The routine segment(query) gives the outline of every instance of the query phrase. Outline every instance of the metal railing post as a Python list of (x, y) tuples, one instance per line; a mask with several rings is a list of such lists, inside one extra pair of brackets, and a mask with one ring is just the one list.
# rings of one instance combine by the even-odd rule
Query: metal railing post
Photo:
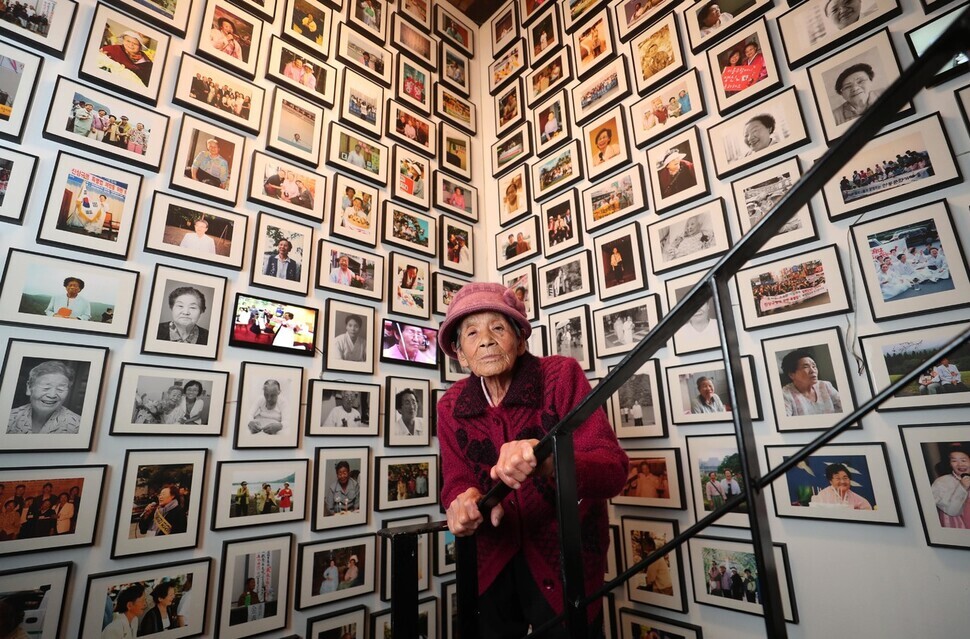
[(478, 591), (478, 580), (477, 541), (474, 536), (456, 537), (456, 575), (458, 627), (461, 639), (478, 639), (478, 611), (477, 607)]
[(576, 472), (572, 433), (555, 436), (553, 441), (557, 491), (557, 508), (561, 555), (561, 568), (563, 584), (563, 593), (568, 635), (571, 639), (586, 639), (588, 634), (586, 608), (574, 605), (584, 596), (583, 558)]
[(416, 586), (418, 578), (418, 536), (413, 534), (400, 534), (391, 536), (390, 542), (391, 556), (391, 625), (395, 635), (401, 637), (417, 637), (419, 620), (418, 605), (418, 590)]

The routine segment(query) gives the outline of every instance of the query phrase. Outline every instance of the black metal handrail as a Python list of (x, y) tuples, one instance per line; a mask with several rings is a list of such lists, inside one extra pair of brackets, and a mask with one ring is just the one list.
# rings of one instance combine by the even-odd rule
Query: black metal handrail
[[(533, 450), (540, 464), (621, 387), (657, 350), (661, 349), (703, 304), (714, 297), (724, 340), (722, 346), (734, 411), (733, 417), (744, 469), (744, 490), (592, 594), (570, 600), (566, 612), (532, 632), (536, 636), (580, 610), (679, 546), (746, 500), (763, 504), (762, 489), (855, 423), (919, 375), (920, 371), (970, 338), (970, 330), (964, 331), (925, 363), (879, 393), (764, 476), (759, 473), (744, 393), (736, 394), (736, 387), (741, 389), (737, 343), (734, 331), (723, 330), (734, 323), (727, 288), (728, 282), (817, 192), (821, 190), (894, 115), (926, 85), (926, 81), (970, 41), (970, 8), (966, 8), (941, 36), (919, 57), (774, 206), (772, 210), (751, 228), (610, 372), (597, 385), (575, 408), (547, 433)], [(400, 593), (401, 599), (392, 598), (392, 622), (409, 638), (408, 629), (417, 628), (417, 595), (413, 578), (399, 587), (392, 585), (394, 595)], [(771, 577), (765, 594), (769, 604), (779, 600), (767, 526), (760, 527), (753, 510), (750, 515), (759, 570), (767, 563), (766, 577)], [(474, 609), (477, 574), (464, 575), (459, 561), (459, 621), (464, 639), (477, 638), (477, 624), (467, 610)], [(396, 554), (399, 542), (404, 555), (410, 555), (411, 538), (416, 549), (416, 535), (445, 530), (446, 522), (434, 523), (379, 531), (380, 535), (391, 538)], [(779, 639), (786, 636), (780, 605), (764, 607), (768, 636)], [(478, 502), (484, 516), (512, 490), (498, 482)], [(575, 491), (575, 469), (557, 459), (557, 483), (569, 482)], [(473, 538), (458, 538), (459, 556), (474, 548)], [(570, 528), (578, 535), (578, 525), (560, 527), (561, 536)]]

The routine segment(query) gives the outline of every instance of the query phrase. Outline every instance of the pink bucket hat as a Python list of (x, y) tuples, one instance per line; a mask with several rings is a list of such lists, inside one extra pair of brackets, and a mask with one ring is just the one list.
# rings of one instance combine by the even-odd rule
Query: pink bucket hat
[(532, 328), (525, 314), (525, 306), (516, 296), (513, 290), (496, 283), (472, 283), (464, 285), (450, 303), (444, 322), (439, 326), (438, 343), (442, 351), (451, 358), (457, 359), (457, 354), (454, 348), (455, 334), (464, 318), (475, 313), (493, 311), (504, 315), (519, 328), (521, 337), (526, 340), (531, 334)]

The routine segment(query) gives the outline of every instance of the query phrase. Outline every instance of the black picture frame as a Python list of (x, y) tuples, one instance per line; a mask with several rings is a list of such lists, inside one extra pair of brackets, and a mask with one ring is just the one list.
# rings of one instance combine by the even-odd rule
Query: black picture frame
[[(297, 448), (302, 423), (300, 415), (304, 371), (302, 367), (277, 364), (264, 364), (260, 362), (244, 361), (240, 367), (236, 413), (236, 425), (233, 442), (233, 449), (270, 449)], [(275, 407), (263, 413), (270, 396), (274, 396)]]
[[(259, 133), (265, 100), (265, 88), (241, 78), (200, 58), (184, 52), (180, 58), (175, 88), (172, 99), (173, 103), (212, 118), (217, 121), (240, 130), (254, 134)], [(236, 104), (224, 104), (218, 94), (226, 87), (243, 96), (244, 100), (236, 113)], [(208, 86), (200, 74), (205, 78), (211, 78), (213, 86)], [(209, 93), (214, 91), (213, 102), (208, 101)], [(216, 91), (215, 86), (222, 87)]]
[(548, 10), (531, 23), (527, 30), (527, 42), (530, 46), (529, 51), (529, 63), (531, 68), (535, 68), (564, 43), (562, 41), (564, 32), (561, 26), (560, 15), (554, 3)]
[(396, 12), (391, 16), (391, 44), (400, 54), (409, 58), (433, 72), (438, 70), (438, 50), (437, 41), (430, 37), (421, 29), (415, 26), (413, 22), (401, 17), (400, 13)]
[(546, 201), (540, 205), (540, 223), (545, 232), (542, 236), (543, 240), (543, 254), (548, 258), (584, 245), (584, 235), (579, 213), (580, 209), (578, 191), (574, 188), (568, 190), (557, 196)]
[[(337, 69), (286, 39), (273, 35), (270, 39), (266, 72), (265, 77), (290, 90), (317, 103), (326, 108), (332, 108), (336, 102)], [(296, 60), (300, 60), (300, 68), (296, 68)], [(297, 72), (301, 74), (299, 78), (295, 77)], [(307, 0), (298, 0), (301, 4)]]
[[(431, 204), (431, 183), (432, 173), (430, 160), (396, 144), (392, 152), (391, 169), (393, 176), (391, 183), (391, 196), (395, 201), (384, 200), (385, 217), (390, 207), (400, 207), (396, 202), (401, 202), (415, 209), (426, 211), (430, 210)], [(417, 242), (420, 246), (420, 238), (416, 237)]]
[[(314, 489), (313, 511), (311, 522), (312, 531), (321, 531), (367, 524), (369, 516), (368, 499), (370, 492), (370, 448), (366, 446), (362, 447), (329, 447), (316, 448), (313, 483)], [(343, 479), (341, 470), (346, 470), (348, 476)], [(346, 481), (346, 485), (341, 485), (341, 479)]]
[[(326, 60), (330, 53), (331, 35), (332, 31), (333, 11), (327, 4), (333, 4), (332, 2), (324, 3), (317, 0), (287, 0), (283, 19), (282, 38), (291, 43)], [(337, 2), (335, 9), (342, 9), (342, 2)]]
[(0, 166), (8, 173), (7, 188), (0, 209), (0, 222), (22, 226), (29, 201), (29, 195), (33, 190), (39, 157), (31, 154), (21, 152), (4, 145), (0, 145)]
[[(274, 87), (271, 103), (269, 125), (266, 132), (266, 149), (301, 162), (313, 168), (317, 167), (322, 146), (323, 115), (325, 110), (317, 104), (301, 97), (281, 87)], [(384, 105), (382, 95), (378, 105)], [(380, 117), (377, 121), (378, 132), (380, 128)]]
[(466, 98), (470, 98), (471, 85), (470, 60), (447, 42), (441, 41), (438, 48), (438, 61), (439, 81), (444, 83)]
[(524, 123), (504, 138), (495, 142), (491, 147), (492, 177), (499, 177), (516, 167), (533, 155), (533, 143), (530, 126)]
[[(367, 298), (379, 301), (383, 300), (384, 256), (330, 242), (320, 238), (317, 249), (317, 275), (315, 289), (332, 291), (356, 298)], [(347, 273), (343, 273), (341, 267), (342, 258), (347, 258)]]
[(438, 127), (439, 137), (439, 147), (438, 163), (440, 169), (466, 181), (472, 181), (472, 137), (447, 123), (442, 121)]
[(46, 28), (42, 27), (36, 30), (20, 24), (19, 20), (6, 20), (0, 21), (0, 33), (31, 48), (35, 49), (59, 59), (64, 59), (71, 32), (73, 28), (77, 12), (78, 4), (75, 0), (67, 0), (64, 3), (52, 8), (51, 17), (47, 20)]
[(407, 147), (430, 158), (437, 158), (437, 123), (389, 97), (387, 101), (385, 113), (386, 124), (384, 133), (388, 137), (393, 139)]
[(292, 522), (301, 522), (306, 519), (309, 498), (314, 491), (309, 476), (309, 460), (305, 458), (291, 459), (266, 459), (238, 461), (221, 460), (216, 463), (211, 511), (210, 531), (238, 529)]
[[(329, 125), (326, 163), (336, 169), (345, 171), (379, 186), (386, 187), (388, 182), (390, 151), (387, 146), (368, 138), (361, 138), (358, 133), (332, 120)], [(361, 147), (362, 152), (356, 151), (357, 147)]]
[[(687, 611), (686, 587), (683, 558), (680, 545), (673, 552), (669, 552), (661, 559), (656, 561), (626, 582), (628, 597), (631, 601), (681, 612)], [(651, 554), (677, 536), (679, 532), (679, 523), (672, 519), (632, 516), (621, 516), (624, 565), (627, 569)], [(670, 593), (654, 589), (654, 583), (660, 579), (670, 582)]]
[[(417, 539), (417, 555), (418, 577), (415, 584), (418, 593), (425, 592), (431, 589), (431, 570), (432, 560), (431, 535), (419, 535)], [(379, 594), (381, 601), (391, 601), (392, 590), (394, 548), (390, 539), (382, 536), (380, 540), (381, 550), (380, 580), (381, 586)], [(389, 529), (430, 523), (430, 514), (385, 519), (381, 520), (381, 529)]]
[[(249, 284), (269, 290), (306, 296), (309, 290), (312, 271), (313, 227), (263, 212), (258, 212), (253, 237), (253, 246), (250, 270)], [(283, 247), (284, 242), (289, 246), (288, 250)]]
[(647, 243), (649, 247), (651, 270), (656, 274), (710, 260), (723, 254), (732, 246), (732, 234), (727, 222), (727, 216), (723, 198), (715, 199), (692, 207), (679, 213), (667, 216), (646, 226)]
[(372, 4), (370, 0), (348, 0), (345, 4), (347, 10), (346, 17), (346, 24), (354, 26), (356, 32), (363, 34), (383, 46), (387, 39), (389, 7), (383, 1)]
[[(6, 570), (0, 573), (0, 589), (15, 600), (27, 599), (24, 612), (33, 615), (37, 611), (49, 609), (63, 609), (65, 602), (67, 589), (74, 566), (72, 561), (48, 563), (40, 567), (28, 567)], [(42, 620), (36, 619), (35, 625), (39, 638), (44, 639), (60, 637), (63, 615), (45, 615)], [(42, 593), (38, 602), (37, 592)]]
[[(679, 426), (728, 422), (732, 420), (733, 408), (728, 387), (726, 368), (722, 360), (710, 360), (666, 367), (665, 384), (668, 394), (668, 404), (672, 424)], [(745, 355), (741, 357), (741, 371), (744, 381), (744, 391), (747, 397), (750, 416), (753, 421), (761, 421), (763, 416), (755, 364), (753, 356)], [(709, 400), (702, 397), (700, 392), (705, 381), (710, 382), (713, 395)], [(695, 502), (704, 501), (700, 495), (695, 494)], [(698, 518), (704, 515), (698, 511)]]
[(653, 24), (630, 41), (629, 45), (634, 78), (638, 93), (642, 95), (668, 79), (679, 74), (686, 69), (686, 61), (683, 44), (678, 27), (677, 15), (671, 12)]
[(546, 157), (534, 161), (530, 167), (532, 180), (533, 198), (537, 201), (541, 202), (559, 193), (584, 179), (584, 164), (580, 140), (575, 139)]
[[(251, 80), (255, 78), (264, 21), (258, 17), (241, 8), (224, 0), (205, 0), (202, 24), (196, 46), (196, 53), (218, 65), (237, 72)], [(232, 26), (231, 33), (224, 30), (227, 24)]]
[(571, 33), (571, 41), (574, 58), (574, 67), (579, 80), (583, 80), (593, 73), (618, 53), (609, 9), (605, 8), (587, 18), (577, 29)]
[(610, 399), (612, 423), (618, 439), (641, 439), (666, 438), (668, 434), (668, 422), (665, 407), (665, 398), (659, 360), (651, 359), (646, 362), (628, 381), (624, 383)]
[(432, 108), (432, 88), (435, 83), (434, 78), (435, 74), (427, 68), (413, 62), (408, 58), (398, 55), (397, 70), (394, 86), (396, 99), (417, 109), (426, 115), (430, 115)]
[(491, 51), (493, 56), (500, 54), (520, 36), (520, 31), (517, 8), (517, 0), (509, 0), (496, 10), (488, 22), (489, 35), (491, 43)]
[(341, 632), (346, 628), (355, 636), (363, 636), (367, 629), (368, 613), (367, 606), (360, 605), (308, 618), (306, 633), (306, 637), (325, 637), (327, 632)]
[(875, 6), (865, 16), (861, 15), (859, 9), (846, 11), (835, 19), (825, 14), (826, 0), (809, 0), (795, 6), (778, 17), (777, 23), (790, 69), (794, 69), (810, 61), (818, 58), (851, 39), (857, 34), (880, 25), (900, 15), (901, 9), (898, 0), (875, 0)]
[(626, 219), (630, 216), (648, 210), (647, 189), (642, 167), (638, 162), (582, 190), (583, 227), (590, 233), (609, 227)]
[[(381, 386), (377, 384), (354, 383), (343, 381), (311, 379), (307, 394), (306, 425), (305, 436), (338, 436), (342, 437), (377, 436), (379, 427)], [(337, 400), (342, 400), (344, 391), (352, 393), (349, 416), (347, 410)], [(334, 411), (339, 405), (340, 411)]]
[[(330, 217), (330, 235), (335, 238), (356, 243), (372, 248), (376, 247), (378, 241), (381, 194), (380, 189), (354, 178), (335, 172), (333, 182), (332, 209), (333, 213)], [(358, 207), (353, 201), (358, 199), (362, 202)]]
[(434, 85), (434, 115), (472, 135), (477, 133), (477, 106), (457, 92), (453, 91), (444, 83), (439, 82)]
[(593, 291), (593, 272), (591, 251), (583, 250), (557, 260), (538, 267), (537, 281), (538, 285), (538, 306), (543, 309), (547, 309), (590, 295)]
[[(182, 118), (169, 187), (200, 197), (205, 196), (232, 206), (236, 203), (246, 139), (243, 135), (225, 129), (186, 114)], [(209, 140), (215, 140), (217, 144), (216, 153), (225, 163), (225, 177), (221, 174), (222, 168), (219, 162), (213, 167), (219, 170), (218, 174), (212, 172), (212, 168), (205, 162), (215, 162), (204, 158), (211, 155)], [(209, 170), (202, 168), (204, 163)]]
[(575, 358), (584, 371), (590, 371), (594, 369), (593, 350), (593, 336), (591, 332), (590, 311), (589, 305), (584, 304), (554, 313), (547, 313), (549, 336), (551, 344), (550, 353)]
[(585, 80), (570, 88), (573, 107), (573, 115), (577, 125), (582, 125), (594, 117), (618, 103), (631, 94), (632, 90), (625, 60), (627, 56), (617, 56)]
[(488, 94), (493, 95), (524, 72), (526, 65), (526, 47), (524, 38), (520, 38), (513, 43), (514, 44), (490, 64), (488, 68)]
[(594, 181), (601, 177), (627, 165), (632, 160), (629, 130), (627, 124), (626, 111), (622, 105), (618, 106), (589, 121), (583, 128), (583, 138), (585, 149), (586, 173), (587, 179)]
[(552, 151), (573, 138), (571, 117), (567, 92), (564, 90), (550, 96), (546, 101), (533, 107), (531, 120), (533, 128), (537, 156), (541, 157)]
[[(694, 54), (698, 54), (704, 49), (720, 42), (765, 13), (774, 6), (774, 0), (727, 0), (717, 4), (718, 14), (713, 14), (712, 9), (707, 7), (707, 3), (694, 3), (684, 11), (684, 21), (691, 50)], [(704, 24), (712, 18), (716, 18), (712, 24)], [(724, 13), (731, 19), (724, 19)]]
[(459, 19), (441, 4), (432, 3), (434, 7), (434, 33), (444, 41), (448, 41), (462, 51), (472, 59), (475, 55), (475, 44), (476, 30)]
[(247, 201), (317, 223), (323, 223), (327, 194), (328, 177), (324, 174), (309, 170), (304, 165), (257, 150), (253, 152), (249, 175), (249, 183), (245, 193)]
[(396, 252), (391, 252), (388, 256), (387, 287), (387, 313), (428, 320), (430, 318), (431, 302), (429, 298), (431, 279), (430, 261)]
[(223, 309), (228, 281), (226, 277), (179, 269), (156, 263), (151, 289), (141, 352), (169, 356), (216, 360), (218, 353), (218, 345), (222, 331)]
[(453, 215), (474, 223), (479, 221), (479, 197), (477, 188), (465, 182), (459, 181), (445, 173), (435, 170), (433, 174), (433, 183), (432, 198), (434, 207)]
[(336, 50), (334, 54), (337, 60), (376, 80), (386, 87), (390, 88), (394, 65), (394, 54), (363, 35), (357, 33), (342, 21), (337, 24)]
[[(374, 374), (374, 344), (377, 327), (375, 308), (368, 306), (364, 306), (329, 298), (326, 302), (327, 348), (325, 352), (325, 369), (329, 371), (339, 371), (369, 374)], [(351, 323), (357, 323), (356, 329), (351, 328)], [(353, 332), (353, 336), (348, 335)]]
[(522, 82), (521, 77), (497, 92), (494, 96), (495, 133), (496, 137), (500, 137), (506, 132), (525, 120), (525, 101), (523, 97)]
[[(495, 235), (496, 267), (501, 271), (530, 259), (540, 253), (540, 228), (538, 216), (532, 215), (518, 223), (499, 232)], [(507, 236), (512, 237), (515, 241), (515, 250), (512, 249), (513, 243), (504, 241)], [(517, 237), (522, 236), (522, 241)]]
[(470, 277), (475, 275), (475, 264), (476, 244), (474, 240), (474, 225), (454, 219), (447, 216), (441, 216), (439, 220), (438, 254), (440, 268)]
[[(290, 606), (293, 599), (290, 585), (291, 581), (293, 533), (280, 534), (223, 541), (219, 589), (217, 604), (218, 615), (216, 625), (219, 636), (228, 639), (237, 639), (287, 627), (289, 622)], [(264, 583), (262, 578), (256, 582), (255, 593), (259, 603), (245, 604), (249, 574), (236, 574), (236, 564), (241, 563), (244, 568), (247, 562), (236, 562), (236, 558), (261, 554), (265, 562), (273, 568), (267, 573), (272, 576), (269, 584)], [(263, 613), (259, 619), (249, 621), (248, 608), (254, 605), (263, 607)], [(275, 599), (266, 602), (268, 594), (275, 595)], [(237, 590), (244, 593), (241, 597), (234, 595)], [(242, 601), (243, 605), (234, 605)]]
[[(375, 511), (381, 511), (420, 506), (429, 506), (437, 504), (439, 489), (439, 456), (435, 454), (423, 455), (381, 456), (375, 457), (375, 495)], [(428, 494), (424, 496), (420, 495), (410, 496), (409, 487), (405, 487), (405, 498), (399, 499), (400, 492), (396, 489), (391, 493), (391, 484), (397, 485), (402, 473), (421, 472), (426, 475), (428, 482)]]
[(733, 34), (716, 45), (708, 48), (706, 53), (714, 90), (715, 102), (719, 113), (724, 116), (740, 109), (783, 85), (767, 26), (767, 21), (763, 18)]
[(172, 34), (181, 38), (186, 36), (188, 22), (192, 7), (192, 0), (178, 0), (170, 7), (162, 7), (158, 5), (145, 5), (136, 0), (110, 0), (110, 3), (123, 9)]
[(648, 284), (644, 262), (644, 243), (639, 224), (634, 222), (595, 237), (593, 241), (593, 258), (596, 276), (596, 289), (599, 300), (603, 301), (619, 296), (646, 289)]
[[(374, 593), (377, 558), (375, 534), (367, 534), (322, 541), (299, 543), (297, 554), (297, 596), (295, 604), (296, 609), (300, 610), (360, 595)], [(338, 582), (347, 586), (332, 591), (329, 586), (323, 587), (325, 567), (332, 562), (336, 565)], [(363, 627), (359, 636), (366, 636)], [(352, 562), (355, 570), (350, 570)]]

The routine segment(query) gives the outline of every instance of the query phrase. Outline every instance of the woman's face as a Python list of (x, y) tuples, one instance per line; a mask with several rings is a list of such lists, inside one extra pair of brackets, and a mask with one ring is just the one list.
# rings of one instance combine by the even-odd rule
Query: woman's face
[(596, 137), (596, 144), (597, 148), (601, 150), (606, 148), (610, 142), (611, 136), (610, 132), (607, 130), (602, 130)]
[(769, 145), (772, 131), (759, 120), (751, 120), (745, 125), (744, 134), (744, 143), (753, 151), (759, 151), (764, 149)]
[(949, 457), (950, 467), (957, 476), (970, 473), (970, 455), (963, 452), (951, 452)]
[(279, 386), (275, 383), (265, 383), (263, 389), (264, 399), (271, 404), (275, 403), (279, 396), (281, 391)]
[(847, 472), (843, 470), (840, 470), (833, 475), (830, 480), (830, 484), (835, 490), (841, 494), (847, 493), (851, 487), (851, 480)]
[(186, 399), (191, 402), (196, 400), (199, 395), (199, 388), (194, 384), (190, 384), (192, 385), (187, 386), (184, 391)]
[(863, 71), (857, 71), (847, 76), (843, 81), (841, 87), (840, 94), (846, 101), (853, 102), (867, 102), (871, 89), (871, 81), (868, 74)]
[(360, 329), (360, 326), (356, 319), (351, 319), (346, 322), (345, 327), (346, 333), (350, 339), (356, 339)]
[(176, 325), (180, 328), (189, 330), (197, 325), (203, 309), (197, 296), (191, 293), (187, 293), (177, 297), (172, 306), (172, 318)]
[(35, 380), (33, 384), (29, 384), (27, 388), (27, 395), (30, 400), (32, 410), (42, 414), (49, 414), (61, 407), (66, 400), (71, 390), (71, 384), (67, 377), (60, 373), (49, 373), (41, 376)]
[(816, 362), (810, 357), (801, 357), (798, 361), (794, 372), (789, 374), (789, 377), (796, 388), (803, 391), (812, 387), (818, 380), (818, 370)]
[(699, 385), (699, 393), (706, 401), (710, 401), (714, 394), (714, 386), (712, 381), (708, 379), (703, 382)]
[(508, 319), (502, 314), (490, 311), (473, 314), (463, 319), (458, 333), (459, 339), (458, 348), (459, 362), (480, 377), (486, 378), (511, 373), (517, 357), (525, 352), (525, 342), (519, 339)]
[(72, 298), (77, 296), (81, 290), (81, 286), (76, 280), (71, 280), (65, 285), (65, 289), (67, 297)]
[(734, 66), (740, 62), (741, 56), (740, 52), (735, 51), (730, 54), (729, 60), (729, 65)]
[(162, 598), (159, 599), (159, 604), (166, 606), (171, 605), (175, 598), (175, 591), (174, 587), (169, 587)]
[(234, 31), (234, 27), (233, 27), (232, 23), (227, 20), (223, 20), (221, 24), (221, 30), (224, 34), (228, 35), (232, 35)]

